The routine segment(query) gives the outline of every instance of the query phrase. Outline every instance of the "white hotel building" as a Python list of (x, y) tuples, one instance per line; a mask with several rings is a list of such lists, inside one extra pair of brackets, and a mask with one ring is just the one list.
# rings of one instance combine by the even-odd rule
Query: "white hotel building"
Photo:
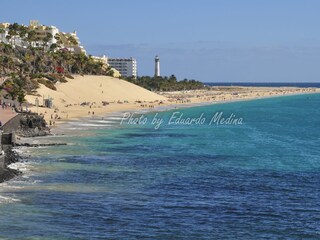
[[(57, 36), (60, 38), (61, 42), (60, 48), (63, 48), (76, 53), (86, 53), (85, 49), (80, 44), (79, 38), (75, 32), (68, 33), (60, 32), (58, 28), (54, 26), (49, 26), (41, 25), (38, 20), (31, 20), (29, 26), (25, 26), (30, 31), (35, 31), (37, 36), (38, 40), (32, 42), (31, 45), (33, 47), (38, 47), (43, 45), (43, 39), (50, 33), (50, 38), (47, 44), (46, 48), (49, 49), (51, 45), (57, 43)], [(6, 39), (9, 34), (9, 29), (10, 23), (0, 23), (0, 41), (7, 44), (11, 44), (13, 47), (17, 46), (27, 48), (30, 44), (22, 37), (18, 35), (10, 37), (13, 39)], [(68, 40), (71, 36), (77, 43), (76, 45)]]
[(120, 72), (121, 76), (128, 77), (137, 77), (137, 60), (131, 57), (129, 58), (108, 58), (108, 64)]

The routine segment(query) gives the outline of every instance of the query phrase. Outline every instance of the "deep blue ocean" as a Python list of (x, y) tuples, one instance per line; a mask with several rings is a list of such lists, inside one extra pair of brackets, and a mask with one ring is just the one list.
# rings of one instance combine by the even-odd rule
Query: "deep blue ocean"
[[(19, 166), (25, 173), (21, 176), (0, 186), (0, 239), (224, 239), (320, 239), (320, 94), (280, 97), (172, 110), (158, 113), (143, 113), (146, 124), (129, 124), (125, 121), (120, 124), (122, 115), (109, 116), (102, 119), (91, 119), (65, 124), (61, 131), (69, 134), (47, 138), (54, 141), (67, 142), (67, 146), (22, 149), (23, 153), (31, 156)], [(233, 120), (241, 118), (242, 124), (234, 125), (209, 123), (217, 111), (224, 117), (233, 116)], [(201, 124), (182, 125), (182, 119), (199, 117), (206, 120)], [(157, 131), (151, 121), (155, 116), (164, 121)], [(178, 124), (168, 124), (173, 115), (178, 117), (182, 112), (183, 116)]]

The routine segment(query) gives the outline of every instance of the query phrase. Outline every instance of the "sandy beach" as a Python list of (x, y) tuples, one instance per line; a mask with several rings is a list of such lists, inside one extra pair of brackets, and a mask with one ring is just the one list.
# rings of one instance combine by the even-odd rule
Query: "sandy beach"
[[(276, 87), (210, 87), (203, 90), (199, 90), (172, 92), (162, 92), (154, 93), (126, 81), (115, 78), (104, 76), (74, 76), (74, 79), (69, 79), (67, 83), (60, 83), (56, 84), (56, 91), (50, 89), (42, 85), (37, 92), (38, 95), (27, 95), (26, 99), (30, 104), (29, 110), (44, 115), (47, 122), (55, 125), (63, 121), (72, 120), (84, 117), (93, 117), (102, 116), (114, 112), (118, 112), (142, 109), (151, 110), (160, 106), (167, 107), (182, 107), (186, 105), (210, 103), (219, 103), (231, 101), (238, 101), (269, 97), (278, 96), (300, 94), (315, 93), (320, 92), (319, 88)], [(53, 104), (53, 108), (47, 108), (43, 107), (43, 99), (52, 98)], [(35, 104), (37, 97), (39, 101), (38, 109)]]
[(320, 89), (316, 88), (309, 88), (287, 87), (248, 87), (234, 86), (230, 87), (222, 86), (224, 87), (215, 86), (205, 90), (177, 91), (179, 92), (166, 92), (158, 93), (163, 96), (167, 97), (169, 102), (181, 104), (189, 102), (190, 103), (200, 103), (209, 102), (216, 103), (232, 101), (237, 101), (254, 99), (270, 97), (288, 95), (315, 93), (320, 92)]

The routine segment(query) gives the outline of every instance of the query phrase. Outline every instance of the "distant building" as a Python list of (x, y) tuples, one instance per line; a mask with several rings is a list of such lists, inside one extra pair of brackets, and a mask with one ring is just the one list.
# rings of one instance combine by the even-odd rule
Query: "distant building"
[(68, 33), (63, 32), (59, 32), (57, 39), (61, 41), (59, 41), (61, 45), (62, 46), (69, 51), (76, 53), (85, 53), (86, 55), (86, 51), (82, 45), (77, 35), (77, 33), (75, 30), (74, 32)]
[(109, 65), (108, 60), (108, 59), (104, 54), (102, 57), (96, 56), (91, 56), (94, 61), (102, 63), (106, 68), (107, 69), (104, 70), (108, 70), (107, 68), (109, 67), (111, 67), (110, 71), (112, 71), (112, 76), (117, 78), (121, 77), (121, 73), (116, 69)]
[(154, 76), (156, 77), (160, 77), (160, 59), (157, 55), (155, 58), (155, 72)]
[(137, 63), (136, 59), (132, 58), (108, 58), (108, 64), (120, 72), (121, 76), (128, 77), (137, 77)]
[(108, 64), (108, 59), (104, 54), (103, 56), (99, 57), (101, 56), (92, 56), (92, 60), (93, 59), (97, 62), (101, 62), (101, 63), (109, 65)]
[(34, 34), (31, 41), (27, 32), (25, 36), (20, 36), (20, 34), (15, 35), (10, 37), (9, 31), (10, 23), (0, 23), (0, 42), (4, 42), (4, 43), (12, 45), (13, 47), (17, 46), (25, 48), (29, 46), (36, 47), (43, 47), (48, 50), (53, 44), (57, 44), (58, 49), (66, 49), (69, 51), (77, 53), (86, 53), (85, 49), (80, 44), (79, 38), (77, 37), (76, 32), (68, 33), (60, 32), (58, 28), (54, 26), (45, 26), (40, 24), (38, 20), (30, 20), (29, 26), (25, 26), (30, 34), (32, 31)]
[(30, 22), (28, 28), (30, 30), (31, 30), (35, 31), (36, 35), (35, 34), (36, 41), (32, 42), (32, 46), (34, 47), (38, 47), (42, 45), (43, 43), (43, 39), (44, 39), (48, 36), (49, 36), (49, 40), (48, 41), (47, 46), (49, 49), (51, 45), (57, 43), (56, 35), (59, 34), (59, 30), (57, 27), (53, 26), (48, 26), (40, 25), (39, 21), (37, 20), (30, 20)]
[(9, 39), (7, 38), (9, 34), (9, 29), (10, 23), (0, 23), (0, 42), (6, 43), (7, 44), (9, 43)]

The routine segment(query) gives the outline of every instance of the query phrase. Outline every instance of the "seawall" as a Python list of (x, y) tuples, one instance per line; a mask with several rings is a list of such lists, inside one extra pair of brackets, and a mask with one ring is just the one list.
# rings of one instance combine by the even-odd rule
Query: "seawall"
[(30, 113), (20, 113), (5, 123), (0, 129), (0, 182), (6, 181), (21, 173), (19, 171), (8, 168), (9, 164), (19, 161), (19, 157), (11, 148), (16, 145), (16, 136), (29, 137), (44, 136), (50, 134), (50, 130), (47, 125), (43, 117), (36, 114)]

